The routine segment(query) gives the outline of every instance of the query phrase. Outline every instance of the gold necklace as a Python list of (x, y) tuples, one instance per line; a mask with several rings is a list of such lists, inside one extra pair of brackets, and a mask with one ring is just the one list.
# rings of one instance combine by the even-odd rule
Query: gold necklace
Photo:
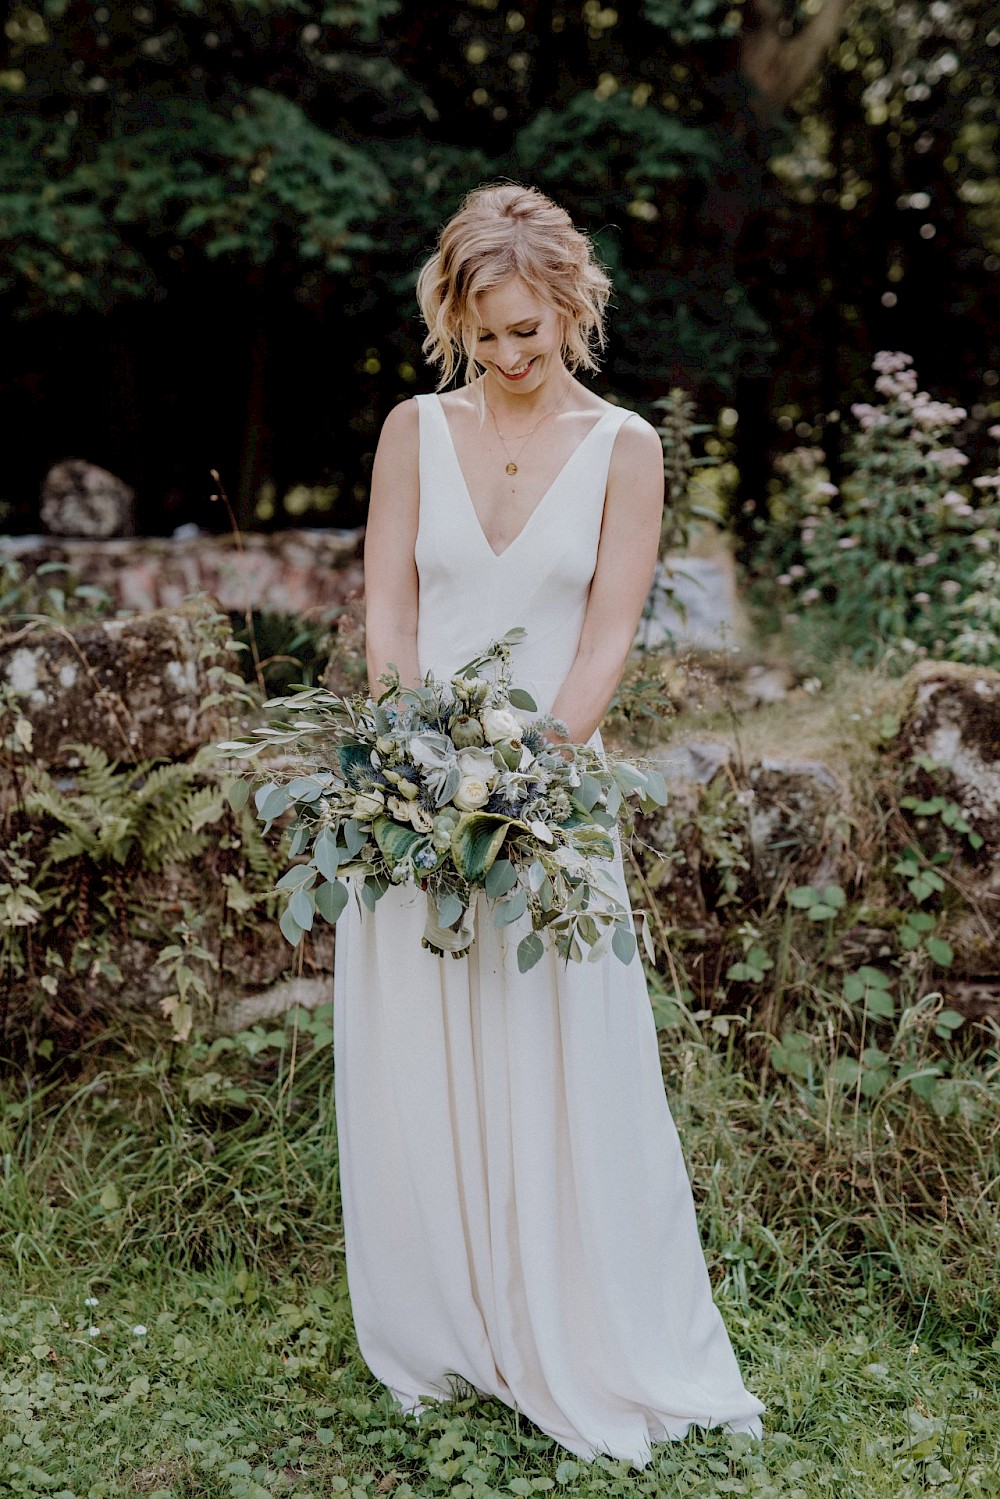
[(550, 417), (558, 413), (566, 402), (572, 382), (569, 381), (559, 404), (544, 414), (525, 436), (515, 455), (511, 455), (504, 435), (500, 428), (493, 407), (484, 398), (508, 461), (505, 467), (505, 472), (512, 477), (518, 473), (518, 460), (534, 434), (543, 423)]

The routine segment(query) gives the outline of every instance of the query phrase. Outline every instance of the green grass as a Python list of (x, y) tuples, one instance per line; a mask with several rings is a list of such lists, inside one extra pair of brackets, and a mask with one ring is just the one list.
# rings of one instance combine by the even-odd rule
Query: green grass
[(869, 1106), (819, 1081), (814, 1091), (762, 1072), (753, 1040), (728, 1039), (684, 1016), (661, 1031), (669, 1096), (686, 1148), (713, 1282), (749, 1385), (768, 1404), (764, 1444), (714, 1431), (660, 1447), (646, 1471), (606, 1460), (581, 1465), (499, 1403), (459, 1397), (414, 1420), (400, 1415), (360, 1362), (350, 1323), (337, 1192), (328, 1011), (173, 1055), (140, 1029), (111, 1031), (33, 1080), (10, 1067), (0, 1093), (0, 1493), (75, 1499), (248, 1499), (394, 1495), (489, 1499), (494, 1495), (780, 1496), (791, 1499), (1000, 1496), (1000, 1344), (996, 1322), (1000, 1100), (983, 1054), (956, 1058), (953, 1076), (963, 1104), (941, 1119), (922, 1100), (901, 1094)]

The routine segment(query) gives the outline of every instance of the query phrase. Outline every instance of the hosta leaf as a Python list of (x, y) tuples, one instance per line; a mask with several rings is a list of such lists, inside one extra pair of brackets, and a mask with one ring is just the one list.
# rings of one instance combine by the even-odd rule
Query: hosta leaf
[(406, 858), (425, 839), (425, 835), (416, 832), (413, 828), (396, 822), (388, 817), (380, 817), (371, 825), (375, 840), (390, 866), (394, 866)]
[(471, 813), (462, 817), (454, 831), (451, 844), (453, 860), (460, 875), (472, 884), (481, 884), (498, 855), (508, 831), (513, 826), (521, 826), (504, 817), (486, 813)]

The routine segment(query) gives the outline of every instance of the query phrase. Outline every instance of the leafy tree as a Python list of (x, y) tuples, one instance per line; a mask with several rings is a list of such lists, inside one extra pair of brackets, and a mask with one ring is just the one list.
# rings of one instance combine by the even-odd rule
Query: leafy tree
[[(613, 340), (601, 387), (642, 405), (681, 383), (710, 408), (724, 402), (740, 414), (734, 450), (743, 479), (741, 526), (752, 536), (752, 509), (765, 501), (772, 405), (778, 404), (779, 430), (809, 436), (813, 413), (843, 406), (863, 380), (873, 345), (906, 347), (929, 363), (918, 339), (942, 345), (952, 393), (966, 397), (977, 364), (990, 370), (998, 325), (987, 256), (997, 256), (991, 0), (942, 0), (931, 7), (875, 0), (650, 0), (625, 8), (588, 0), (459, 0), (446, 6), (375, 0), (150, 0), (124, 6), (69, 0), (17, 0), (8, 17), (0, 73), (0, 310), (11, 314), (6, 405), (19, 426), (36, 430), (7, 474), (28, 489), (44, 461), (83, 448), (136, 483), (153, 527), (185, 518), (210, 463), (222, 467), (245, 520), (279, 515), (282, 493), (311, 484), (344, 524), (363, 517), (371, 451), (384, 412), (422, 378), (412, 283), (439, 225), (469, 187), (497, 175), (535, 182), (558, 197), (596, 238), (617, 282)], [(930, 197), (934, 237), (916, 206)]]

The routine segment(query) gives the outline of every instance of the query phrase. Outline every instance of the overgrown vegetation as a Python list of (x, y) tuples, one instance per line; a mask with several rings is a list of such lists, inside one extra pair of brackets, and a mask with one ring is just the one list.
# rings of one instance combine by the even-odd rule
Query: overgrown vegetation
[[(278, 868), (275, 856), (250, 814), (235, 812), (224, 799), (226, 776), (220, 755), (208, 744), (188, 759), (144, 758), (124, 764), (90, 743), (68, 743), (67, 757), (75, 767), (57, 773), (34, 756), (30, 706), (6, 683), (0, 685), (0, 1047), (49, 1055), (57, 1037), (69, 1047), (103, 1017), (122, 992), (134, 993), (137, 979), (156, 959), (170, 965), (158, 990), (163, 1013), (172, 1017), (178, 1036), (190, 1032), (195, 997), (204, 1015), (212, 1011), (227, 954), (274, 905), (270, 892)], [(8, 601), (15, 638), (26, 639), (35, 624), (67, 627), (85, 619), (93, 590), (11, 577)], [(228, 662), (230, 638), (227, 622), (207, 609), (196, 616), (196, 646), (204, 655), (206, 693), (202, 708), (246, 706), (247, 694)]]
[[(993, 588), (1000, 551), (1000, 473), (984, 472), (971, 479), (964, 473), (970, 459), (956, 444), (955, 433), (966, 421), (967, 411), (922, 392), (909, 354), (882, 352), (873, 361), (881, 404), (855, 403), (844, 458), (846, 476), (839, 487), (831, 482), (824, 450), (800, 446), (780, 462), (784, 486), (774, 505), (775, 520), (761, 530), (763, 572), (771, 589), (775, 584), (786, 600), (785, 622), (809, 655), (832, 653), (870, 664), (888, 658), (903, 668), (925, 655), (999, 665), (997, 604)], [(1000, 426), (989, 431), (1000, 439)]]
[(837, 1077), (826, 1023), (802, 1016), (818, 1061), (810, 1078), (748, 1070), (741, 1032), (754, 1041), (750, 1015), (723, 1034), (717, 1021), (696, 1014), (654, 988), (669, 1097), (683, 1138), (713, 1280), (750, 1383), (770, 1407), (763, 1447), (717, 1432), (661, 1449), (643, 1474), (616, 1462), (577, 1463), (499, 1404), (461, 1398), (433, 1409), (418, 1423), (398, 1415), (359, 1361), (351, 1330), (336, 1182), (329, 1008), (167, 1055), (141, 1028), (107, 1033), (78, 1052), (70, 1071), (6, 1076), (0, 1126), (6, 1188), (0, 1209), (0, 1269), (7, 1288), (0, 1320), (0, 1477), (11, 1493), (101, 1499), (144, 1493), (164, 1499), (412, 1495), (486, 1499), (509, 1494), (756, 1496), (822, 1499), (906, 1499), (931, 1490), (946, 1499), (999, 1493), (996, 1285), (982, 1270), (996, 1258), (1000, 1109), (989, 1072), (947, 1038), (919, 1042), (948, 1049), (961, 1106), (944, 1120), (905, 1087), (874, 1097)]

